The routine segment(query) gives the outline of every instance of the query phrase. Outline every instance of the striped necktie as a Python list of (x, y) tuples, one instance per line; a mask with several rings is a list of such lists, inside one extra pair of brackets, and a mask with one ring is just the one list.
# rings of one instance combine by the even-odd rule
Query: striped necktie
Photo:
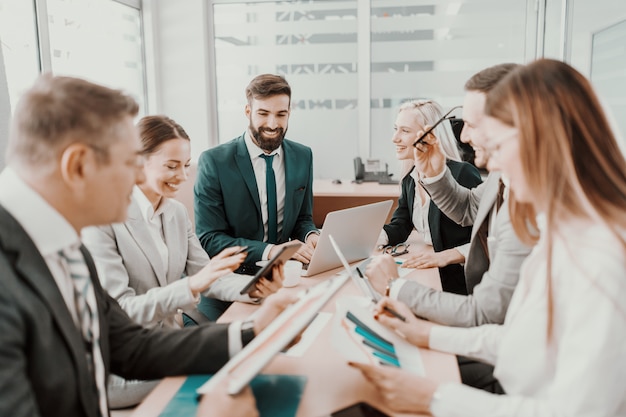
[(108, 415), (108, 408), (105, 383), (105, 370), (100, 345), (100, 329), (94, 289), (91, 281), (91, 277), (83, 255), (79, 248), (67, 248), (59, 252), (60, 257), (65, 260), (74, 288), (74, 299), (78, 321), (77, 324), (81, 332), (85, 345), (88, 369), (94, 378), (97, 391), (100, 415), (104, 417)]
[(273, 168), (273, 159), (275, 154), (270, 155), (263, 154), (259, 155), (266, 161), (266, 185), (267, 203), (268, 225), (268, 243), (277, 243), (277, 196), (275, 174)]

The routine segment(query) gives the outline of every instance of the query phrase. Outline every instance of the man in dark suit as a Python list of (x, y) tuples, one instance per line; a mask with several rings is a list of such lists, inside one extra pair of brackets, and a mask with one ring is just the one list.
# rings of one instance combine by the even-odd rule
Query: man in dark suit
[(212, 257), (226, 247), (240, 245), (249, 247), (246, 263), (253, 264), (259, 260), (270, 259), (284, 243), (290, 240), (298, 240), (305, 243), (293, 258), (306, 264), (310, 261), (319, 233), (312, 220), (312, 153), (310, 148), (284, 138), (287, 130), (290, 111), (291, 88), (283, 76), (264, 74), (254, 78), (246, 88), (247, 104), (244, 111), (249, 121), (249, 127), (241, 136), (204, 152), (199, 158), (197, 179), (194, 188), (194, 209), (197, 235), (208, 254)]
[(291, 299), (284, 295), (268, 298), (253, 322), (209, 325), (174, 331), (148, 330), (134, 323), (100, 285), (92, 258), (80, 241), (80, 230), (86, 226), (125, 221), (133, 186), (143, 180), (139, 135), (132, 122), (139, 108), (134, 100), (121, 92), (75, 78), (44, 75), (24, 94), (15, 112), (8, 144), (7, 167), (0, 175), (0, 345), (0, 416), (32, 416), (108, 416), (106, 381), (110, 372), (131, 379), (155, 379), (170, 375), (215, 372), (273, 319)]

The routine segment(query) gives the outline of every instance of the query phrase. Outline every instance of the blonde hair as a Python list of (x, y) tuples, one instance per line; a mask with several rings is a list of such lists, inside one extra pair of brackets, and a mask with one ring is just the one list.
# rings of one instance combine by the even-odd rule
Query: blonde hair
[[(432, 100), (413, 100), (403, 103), (399, 108), (398, 113), (405, 111), (412, 111), (419, 125), (423, 127), (427, 125), (432, 126), (444, 115), (444, 111), (438, 103)], [(449, 122), (442, 122), (431, 132), (436, 136), (447, 159), (457, 161), (461, 161), (461, 157), (458, 144)], [(409, 161), (403, 168), (403, 176), (413, 167), (413, 162)]]

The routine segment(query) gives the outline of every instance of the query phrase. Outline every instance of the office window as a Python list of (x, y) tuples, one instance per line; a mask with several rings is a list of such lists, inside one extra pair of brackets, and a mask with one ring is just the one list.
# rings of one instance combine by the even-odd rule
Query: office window
[(51, 66), (54, 73), (82, 77), (115, 88), (124, 89), (134, 96), (140, 105), (140, 113), (145, 113), (145, 91), (140, 10), (112, 0), (47, 0)]
[(0, 39), (4, 61), (11, 107), (14, 109), (19, 97), (25, 89), (31, 86), (38, 75), (40, 70), (39, 53), (36, 35), (36, 23), (34, 5), (34, 1), (16, 0), (0, 0)]
[[(232, 3), (215, 4), (213, 8), (215, 40), (219, 142), (225, 142), (243, 133), (249, 123), (244, 115), (245, 87), (254, 76), (264, 73), (272, 73), (284, 75), (292, 87), (292, 109), (287, 137), (311, 147), (314, 154), (314, 169), (316, 177), (334, 176), (340, 166), (349, 174), (352, 169), (351, 159), (346, 159), (345, 155), (356, 155), (358, 148), (356, 103), (357, 97), (357, 36), (356, 1)], [(322, 167), (336, 167), (330, 171)]]
[[(446, 108), (462, 103), (464, 81), (475, 72), (490, 65), (505, 62), (525, 62), (528, 56), (534, 56), (536, 17), (532, 0), (480, 0), (464, 1), (446, 0), (260, 1), (237, 2), (213, 0), (213, 18), (219, 142), (225, 142), (241, 134), (248, 124), (242, 112), (245, 104), (244, 89), (252, 77), (264, 72), (284, 74), (293, 88), (293, 107), (288, 136), (311, 147), (314, 152), (316, 178), (350, 178), (354, 176), (352, 160), (355, 156), (380, 158), (389, 165), (390, 171), (399, 176), (399, 165), (390, 141), (397, 106), (407, 98), (435, 98)], [(363, 79), (369, 80), (369, 92), (363, 91)], [(369, 113), (358, 106), (369, 105)], [(361, 19), (369, 19), (365, 26)]]
[(434, 99), (442, 105), (444, 111), (462, 103), (464, 94), (463, 86), (468, 78), (476, 72), (489, 66), (505, 62), (525, 63), (526, 46), (526, 1), (483, 0), (465, 1), (397, 1), (373, 0), (371, 7), (371, 155), (387, 163), (397, 179), (400, 174), (400, 166), (395, 156), (395, 148), (391, 142), (398, 107), (402, 102), (412, 99)]

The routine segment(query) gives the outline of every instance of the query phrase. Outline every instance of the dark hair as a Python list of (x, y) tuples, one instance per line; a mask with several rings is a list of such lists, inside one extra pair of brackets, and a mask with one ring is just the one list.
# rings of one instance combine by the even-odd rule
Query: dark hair
[(39, 165), (49, 162), (55, 158), (61, 150), (71, 142), (83, 143), (97, 150), (96, 156), (103, 162), (108, 162), (108, 150), (112, 139), (124, 139), (117, 130), (126, 118), (134, 118), (138, 112), (138, 104), (132, 97), (120, 90), (113, 89), (78, 78), (57, 76), (47, 73), (39, 77), (32, 87), (26, 91), (18, 103), (12, 122), (7, 151), (7, 161), (15, 158), (26, 164)]
[(263, 99), (279, 95), (287, 95), (291, 100), (291, 87), (283, 76), (271, 74), (262, 74), (255, 77), (248, 85), (245, 90), (248, 103), (249, 105), (253, 99)]
[(482, 70), (472, 76), (465, 84), (465, 91), (476, 91), (484, 93), (488, 93), (493, 87), (509, 73), (513, 70), (521, 66), (520, 64), (510, 63), (503, 63)]
[(149, 155), (157, 151), (160, 146), (165, 142), (174, 139), (184, 139), (190, 141), (189, 137), (183, 128), (176, 122), (167, 116), (161, 115), (144, 116), (137, 124), (142, 144), (141, 155)]

